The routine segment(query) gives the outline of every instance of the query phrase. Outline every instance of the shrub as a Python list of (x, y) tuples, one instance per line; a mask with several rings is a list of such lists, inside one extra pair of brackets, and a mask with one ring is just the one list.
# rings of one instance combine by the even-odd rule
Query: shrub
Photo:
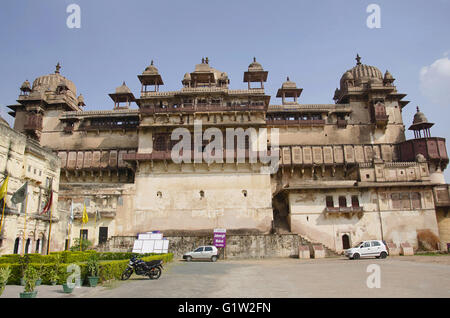
[[(81, 251), (85, 251), (86, 250), (93, 245), (92, 242), (86, 239), (82, 239), (84, 240), (81, 240)], [(80, 251), (80, 240), (79, 238), (75, 238), (74, 241), (74, 245), (69, 249), (72, 251)]]
[[(98, 271), (99, 281), (102, 282), (113, 279), (120, 279), (122, 274), (128, 264), (129, 256), (133, 253), (117, 253), (117, 255), (112, 255), (115, 253), (109, 253), (103, 257), (111, 258), (128, 256), (124, 259), (118, 260), (99, 260), (103, 253), (89, 252), (66, 252), (53, 252), (49, 256), (43, 255), (41, 257), (51, 257), (52, 260), (59, 260), (52, 263), (47, 262), (43, 263), (28, 263), (26, 268), (32, 268), (37, 271), (39, 269), (42, 280), (42, 284), (49, 285), (57, 276), (57, 283), (60, 284), (66, 283), (67, 278), (74, 273), (72, 272), (67, 273), (67, 266), (72, 263), (76, 264), (80, 267), (82, 280), (87, 279), (89, 272), (88, 263), (89, 257), (98, 257)], [(20, 284), (20, 280), (23, 276), (22, 271), (23, 264), (19, 263), (0, 263), (0, 271), (5, 268), (10, 268), (10, 273), (9, 278), (7, 283), (16, 285)], [(174, 255), (170, 253), (168, 254), (163, 254), (143, 256), (142, 259), (146, 261), (161, 259), (166, 263), (172, 261)]]
[(99, 270), (99, 264), (97, 255), (92, 255), (88, 260), (87, 264), (89, 276), (95, 277), (98, 276)]
[(24, 287), (24, 292), (33, 292), (35, 287), (36, 280), (37, 280), (39, 275), (37, 271), (34, 267), (30, 266), (28, 266), (24, 273), (25, 286)]
[(9, 266), (7, 266), (3, 268), (0, 268), (0, 297), (8, 281), (11, 271)]

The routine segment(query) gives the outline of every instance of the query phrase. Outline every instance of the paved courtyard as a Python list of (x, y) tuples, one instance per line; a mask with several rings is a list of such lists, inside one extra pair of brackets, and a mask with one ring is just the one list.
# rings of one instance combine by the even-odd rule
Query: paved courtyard
[[(215, 263), (207, 262), (191, 262), (177, 261), (167, 264), (160, 280), (152, 280), (139, 276), (132, 276), (128, 282), (116, 281), (97, 288), (82, 287), (77, 289), (71, 294), (63, 294), (61, 286), (38, 286), (38, 297), (86, 297), (127, 298), (143, 297), (156, 298), (178, 298), (241, 297), (245, 298), (340, 297), (427, 297), (435, 298), (450, 297), (450, 256), (416, 256), (412, 257), (391, 257), (387, 259), (367, 259), (352, 261), (342, 257), (312, 260), (286, 259), (237, 260), (221, 260)], [(374, 273), (366, 271), (371, 264), (379, 265), (380, 273), (380, 288), (368, 288), (367, 283), (368, 277)], [(24, 287), (18, 286), (8, 286), (1, 297), (17, 297)]]

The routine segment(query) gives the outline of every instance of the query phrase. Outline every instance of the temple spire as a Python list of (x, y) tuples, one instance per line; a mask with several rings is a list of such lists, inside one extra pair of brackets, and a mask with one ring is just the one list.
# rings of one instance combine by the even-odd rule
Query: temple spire
[(361, 64), (360, 60), (361, 62), (361, 58), (358, 53), (355, 59), (357, 61), (357, 65), (360, 65)]

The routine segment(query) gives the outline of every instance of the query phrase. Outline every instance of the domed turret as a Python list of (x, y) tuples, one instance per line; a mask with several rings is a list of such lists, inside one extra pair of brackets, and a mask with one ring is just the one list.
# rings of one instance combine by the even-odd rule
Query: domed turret
[(227, 73), (221, 71), (214, 68), (209, 65), (209, 58), (202, 58), (201, 64), (196, 64), (195, 67), (194, 72), (188, 73), (185, 74), (182, 83), (185, 87), (189, 87), (193, 88), (198, 87), (217, 87), (228, 88), (229, 81)]
[(62, 86), (66, 88), (68, 94), (75, 101), (77, 100), (76, 93), (77, 92), (75, 84), (60, 74), (61, 65), (58, 62), (56, 69), (54, 73), (38, 77), (33, 82), (32, 89), (31, 93), (36, 92), (44, 93), (48, 91), (58, 93), (58, 87)]
[(257, 62), (256, 63), (256, 59), (254, 56), (253, 61), (249, 66), (247, 72), (244, 72), (244, 79), (243, 81), (248, 83), (248, 89), (250, 89), (250, 83), (253, 82), (258, 82), (261, 84), (260, 88), (264, 89), (264, 85), (263, 83), (267, 81), (267, 78), (268, 72), (264, 70), (261, 64)]
[(20, 88), (20, 90), (22, 95), (28, 95), (31, 91), (31, 86), (29, 81), (27, 80), (24, 82), (23, 82)]
[(409, 128), (409, 130), (413, 130), (414, 132), (415, 138), (422, 138), (422, 130), (423, 132), (424, 137), (431, 137), (430, 130), (430, 128), (435, 124), (428, 122), (428, 121), (425, 115), (420, 110), (418, 106), (417, 107), (417, 111), (415, 115), (414, 116), (413, 123)]
[(79, 95), (77, 101), (78, 99), (78, 106), (85, 106), (85, 103), (84, 98), (82, 94)]
[(153, 64), (153, 60), (151, 60), (151, 64), (144, 70), (143, 74), (154, 75), (159, 74), (158, 71), (158, 70)]
[[(122, 85), (116, 88), (115, 93), (109, 95), (114, 102), (115, 102), (114, 107), (114, 109), (125, 108), (129, 108), (131, 102), (135, 101), (135, 97), (134, 96), (130, 90), (126, 85), (124, 80)], [(120, 106), (120, 102), (124, 102), (126, 106)]]
[(281, 97), (282, 98), (282, 102), (283, 104), (287, 104), (286, 100), (284, 99), (287, 97), (294, 98), (294, 103), (297, 103), (297, 100), (299, 96), (300, 96), (303, 89), (301, 88), (297, 88), (296, 83), (291, 81), (290, 80), (288, 76), (286, 82), (283, 83), (281, 88), (277, 91), (277, 93), (276, 97), (280, 98)]
[(359, 86), (365, 83), (379, 83), (383, 82), (383, 75), (381, 71), (377, 67), (363, 64), (360, 62), (361, 58), (357, 54), (357, 64), (351, 69), (346, 71), (341, 78), (340, 84), (342, 89), (350, 81), (354, 81), (354, 86)]
[(156, 92), (159, 91), (159, 85), (164, 85), (162, 78), (158, 71), (158, 70), (154, 65), (153, 60), (151, 60), (151, 62), (149, 66), (145, 68), (145, 69), (141, 75), (138, 75), (138, 79), (139, 79), (142, 85), (141, 88), (141, 93), (144, 93), (148, 91), (147, 87), (150, 86), (154, 86), (154, 90), (152, 90)]
[(261, 64), (257, 62), (255, 57), (254, 56), (253, 61), (248, 67), (248, 71), (263, 71), (263, 68)]

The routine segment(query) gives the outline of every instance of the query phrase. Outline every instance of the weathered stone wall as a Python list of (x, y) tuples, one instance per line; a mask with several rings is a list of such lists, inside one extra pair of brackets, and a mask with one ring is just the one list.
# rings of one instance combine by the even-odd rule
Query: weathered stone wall
[[(226, 259), (253, 258), (286, 257), (298, 257), (298, 247), (302, 242), (300, 236), (293, 234), (281, 234), (279, 235), (227, 235), (227, 241), (225, 251), (220, 250), (221, 258), (225, 253)], [(213, 234), (208, 235), (196, 236), (169, 236), (164, 238), (169, 239), (169, 252), (174, 254), (174, 259), (181, 259), (184, 253), (191, 251), (195, 248), (202, 245), (213, 245)], [(116, 236), (109, 239), (107, 244), (101, 248), (101, 250), (119, 252), (117, 251), (131, 252), (136, 236)]]

